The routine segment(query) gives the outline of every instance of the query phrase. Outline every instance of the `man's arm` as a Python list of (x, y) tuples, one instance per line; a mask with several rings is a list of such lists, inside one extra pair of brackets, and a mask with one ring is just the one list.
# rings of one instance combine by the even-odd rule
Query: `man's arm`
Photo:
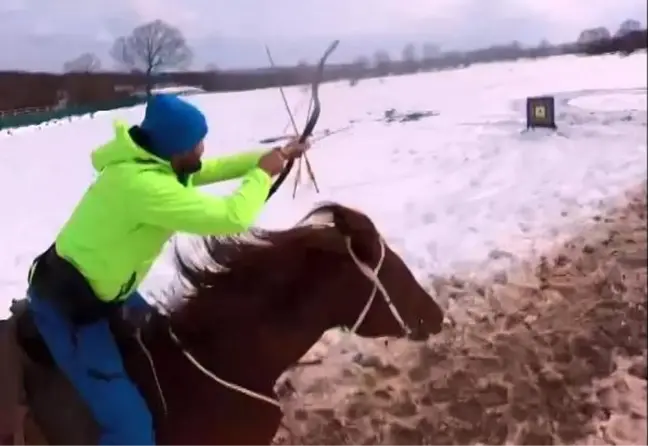
[(170, 230), (202, 235), (224, 235), (244, 232), (251, 227), (263, 207), (271, 185), (271, 177), (262, 169), (257, 167), (248, 171), (238, 189), (227, 197), (216, 197), (202, 193), (197, 188), (185, 188), (173, 177), (153, 170), (142, 172), (130, 179), (128, 185), (130, 213), (137, 221)]
[(264, 151), (253, 151), (245, 153), (205, 160), (200, 171), (193, 175), (193, 184), (197, 186), (239, 178), (243, 176), (256, 167)]

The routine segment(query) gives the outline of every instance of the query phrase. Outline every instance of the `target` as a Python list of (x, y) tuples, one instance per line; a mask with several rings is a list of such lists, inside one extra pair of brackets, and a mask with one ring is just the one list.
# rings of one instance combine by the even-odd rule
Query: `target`
[(544, 96), (540, 97), (531, 97), (527, 98), (527, 129), (532, 128), (545, 128), (556, 129), (555, 117), (554, 100), (553, 96)]

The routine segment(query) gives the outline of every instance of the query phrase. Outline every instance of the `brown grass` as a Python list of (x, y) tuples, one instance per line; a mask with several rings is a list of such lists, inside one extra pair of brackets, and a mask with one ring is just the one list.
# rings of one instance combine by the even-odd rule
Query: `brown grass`
[(363, 353), (329, 354), (323, 365), (292, 373), (289, 380), (296, 391), (283, 396), (287, 412), (285, 422), (292, 433), (280, 432), (276, 442), (289, 444), (646, 444), (646, 264), (646, 184), (605, 215), (597, 218), (584, 232), (551, 254), (482, 283), (456, 279), (435, 279), (433, 288), (442, 300), (451, 296), (454, 302), (477, 302), (469, 323), (450, 322), (447, 330), (422, 347), (396, 340), (387, 347), (363, 340)]

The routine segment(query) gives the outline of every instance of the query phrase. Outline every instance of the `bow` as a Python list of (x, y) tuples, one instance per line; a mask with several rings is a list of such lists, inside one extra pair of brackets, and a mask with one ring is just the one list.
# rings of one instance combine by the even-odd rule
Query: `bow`
[[(310, 115), (303, 130), (300, 135), (299, 142), (303, 143), (311, 136), (319, 118), (321, 110), (321, 105), (319, 97), (319, 86), (323, 79), (324, 69), (326, 62), (328, 58), (338, 46), (340, 40), (334, 40), (329, 46), (319, 61), (317, 68), (316, 75), (311, 85), (313, 107)], [(266, 201), (270, 199), (283, 183), (291, 171), (294, 164), (294, 158), (289, 160), (284, 168), (270, 188)]]

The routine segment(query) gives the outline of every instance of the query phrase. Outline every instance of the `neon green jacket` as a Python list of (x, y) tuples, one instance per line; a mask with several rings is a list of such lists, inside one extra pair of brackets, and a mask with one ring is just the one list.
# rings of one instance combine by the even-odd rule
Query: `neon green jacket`
[[(94, 183), (90, 186), (59, 234), (55, 243), (57, 253), (77, 267), (102, 301), (123, 300), (139, 285), (171, 236), (177, 231), (202, 235), (223, 235), (243, 232), (251, 226), (262, 209), (271, 185), (271, 179), (267, 173), (256, 167), (262, 152), (253, 152), (205, 161), (201, 170), (190, 177), (187, 186), (183, 186), (178, 180), (169, 163), (149, 153), (135, 144), (130, 137), (126, 123), (115, 122), (115, 138), (92, 153), (92, 165), (99, 173)], [(241, 186), (228, 197), (216, 197), (199, 192), (194, 186), (233, 179), (243, 177)]]

